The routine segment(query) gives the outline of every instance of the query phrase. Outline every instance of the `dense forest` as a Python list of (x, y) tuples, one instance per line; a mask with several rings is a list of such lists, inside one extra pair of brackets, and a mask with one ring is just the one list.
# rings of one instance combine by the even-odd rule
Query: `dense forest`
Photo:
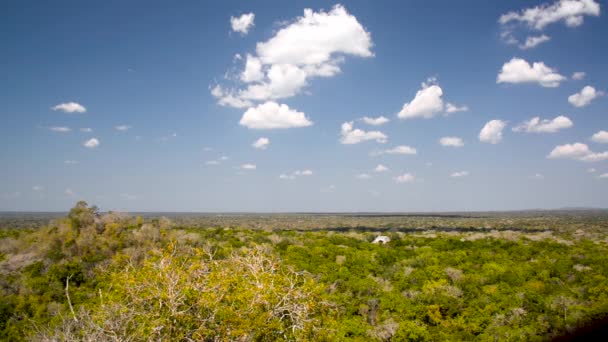
[[(3, 221), (0, 231), (0, 339), (14, 341), (106, 341), (170, 340), (177, 341), (274, 341), (278, 340), (329, 341), (513, 341), (548, 340), (608, 315), (608, 217), (605, 213), (569, 214), (406, 216), (311, 215), (175, 217), (132, 216), (116, 212), (103, 213), (81, 201), (67, 215), (34, 227), (12, 219)], [(391, 239), (387, 244), (372, 243), (380, 234)]]

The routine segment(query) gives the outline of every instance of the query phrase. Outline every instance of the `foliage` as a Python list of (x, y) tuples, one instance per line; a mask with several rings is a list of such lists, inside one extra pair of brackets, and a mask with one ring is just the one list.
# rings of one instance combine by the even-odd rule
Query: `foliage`
[[(370, 244), (378, 233), (375, 229), (301, 230), (218, 227), (177, 227), (169, 218), (135, 218), (119, 213), (100, 213), (82, 201), (63, 219), (55, 219), (47, 226), (36, 229), (3, 230), (0, 241), (0, 340), (233, 340), (242, 341), (309, 340), (398, 341), (471, 340), (547, 340), (608, 314), (608, 250), (604, 220), (590, 219), (588, 228), (576, 217), (512, 218), (502, 216), (475, 229), (445, 230), (382, 231), (392, 239), (387, 245)], [(442, 226), (456, 226), (479, 219), (455, 217), (442, 219)], [(516, 230), (509, 222), (527, 222), (526, 229)], [(498, 221), (509, 229), (499, 229)]]

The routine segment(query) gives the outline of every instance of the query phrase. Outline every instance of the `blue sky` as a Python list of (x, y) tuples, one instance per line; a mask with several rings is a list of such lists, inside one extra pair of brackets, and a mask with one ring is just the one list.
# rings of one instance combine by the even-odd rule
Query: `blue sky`
[(0, 7), (0, 76), (0, 166), (0, 210), (66, 210), (81, 198), (106, 210), (149, 211), (432, 211), (499, 210), (584, 206), (605, 207), (608, 200), (608, 79), (605, 1), (581, 0), (541, 1), (344, 1), (263, 1), (259, 2), (143, 1), (4, 1)]

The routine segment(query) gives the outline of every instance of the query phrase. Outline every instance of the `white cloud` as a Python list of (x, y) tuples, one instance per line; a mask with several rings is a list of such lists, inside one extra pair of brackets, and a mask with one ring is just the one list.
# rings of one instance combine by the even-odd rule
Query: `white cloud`
[(255, 82), (261, 81), (264, 77), (264, 73), (262, 71), (262, 64), (260, 60), (252, 55), (248, 54), (246, 61), (245, 68), (240, 77), (241, 80), (246, 83)]
[(371, 177), (370, 175), (365, 173), (363, 173), (356, 175), (355, 178), (360, 179), (370, 179)]
[(603, 179), (608, 178), (608, 173), (606, 173), (599, 175), (598, 178)]
[(543, 34), (539, 36), (533, 36), (527, 37), (527, 38), (524, 44), (518, 46), (522, 49), (528, 49), (533, 48), (541, 44), (550, 40), (551, 38), (548, 36)]
[(302, 176), (311, 176), (313, 175), (313, 171), (308, 169), (304, 170), (296, 170), (289, 174), (282, 174), (278, 177), (281, 179), (292, 180)]
[(265, 64), (285, 64), (320, 66), (332, 60), (334, 54), (348, 54), (363, 57), (373, 57), (371, 50), (372, 45), (371, 36), (353, 15), (349, 14), (342, 5), (337, 5), (329, 12), (320, 11), (315, 13), (312, 9), (304, 9), (304, 17), (299, 17), (296, 21), (279, 30), (275, 36), (266, 42), (257, 44), (257, 53)]
[(114, 127), (116, 129), (114, 130), (122, 131), (124, 132), (130, 130), (128, 129), (132, 128), (132, 126), (126, 125), (118, 125)]
[(60, 111), (68, 113), (82, 113), (86, 112), (86, 108), (80, 104), (75, 102), (69, 102), (65, 103), (62, 103), (52, 107), (50, 108), (55, 111)]
[(544, 179), (544, 175), (539, 173), (536, 173), (532, 178), (540, 180)]
[(440, 145), (448, 147), (463, 147), (464, 143), (462, 139), (458, 137), (452, 137), (446, 136), (448, 137), (443, 137), (439, 139), (439, 141)]
[(42, 186), (38, 185), (34, 185), (33, 187), (32, 185), (32, 190), (35, 191), (42, 191), (44, 188)]
[(479, 134), (479, 141), (494, 144), (499, 143), (502, 139), (502, 131), (505, 127), (507, 123), (501, 120), (492, 120), (487, 122), (481, 130)]
[(71, 128), (62, 126), (51, 126), (53, 127), (48, 127), (48, 129), (54, 132), (58, 132), (63, 133), (72, 131), (71, 130)]
[(450, 174), (450, 177), (455, 178), (465, 177), (469, 175), (469, 172), (467, 171), (457, 171), (459, 172), (454, 172)]
[(565, 116), (559, 116), (551, 120), (547, 119), (540, 120), (540, 117), (534, 117), (529, 120), (523, 122), (517, 126), (511, 129), (515, 132), (538, 133), (555, 133), (560, 130), (568, 128), (573, 126), (573, 122), (569, 118)]
[(601, 161), (608, 160), (608, 151), (603, 151), (605, 152), (597, 153), (593, 152), (581, 158), (582, 161), (589, 162), (596, 162)]
[(255, 170), (257, 165), (248, 163), (246, 164), (241, 165), (241, 169), (248, 170)]
[(310, 9), (304, 9), (304, 15), (285, 25), (268, 41), (256, 43), (256, 54), (248, 54), (244, 69), (240, 75), (239, 80), (248, 85), (243, 89), (234, 89), (226, 90), (218, 85), (211, 90), (213, 96), (217, 98), (220, 105), (241, 108), (252, 105), (250, 101), (264, 101), (294, 96), (301, 92), (308, 84), (309, 79), (316, 77), (332, 77), (341, 71), (339, 66), (344, 60), (344, 55), (352, 55), (362, 57), (373, 57), (371, 50), (372, 45), (371, 36), (357, 20), (357, 18), (348, 13), (342, 5), (336, 5), (330, 12), (323, 11), (315, 12)]
[(600, 91), (597, 91), (594, 87), (590, 86), (585, 86), (580, 92), (569, 96), (567, 101), (575, 107), (582, 107), (586, 106), (591, 103), (594, 99), (604, 95), (604, 92)]
[(93, 131), (93, 129), (92, 128), (84, 127), (85, 128), (80, 128), (80, 131), (84, 133), (89, 133)]
[(563, 20), (568, 27), (575, 27), (582, 24), (584, 15), (593, 16), (600, 16), (600, 4), (592, 0), (560, 0), (552, 4), (543, 4), (517, 12), (514, 11), (506, 13), (499, 18), (499, 23), (503, 25), (513, 22), (519, 22), (527, 24), (530, 27), (537, 30), (542, 30), (548, 25)]
[(222, 156), (219, 158), (221, 161), (225, 161), (229, 159), (230, 158), (226, 156)]
[(414, 175), (410, 173), (405, 173), (394, 178), (394, 180), (398, 183), (407, 183), (414, 182), (416, 179)]
[(243, 14), (239, 17), (231, 17), (230, 19), (231, 27), (234, 32), (238, 32), (244, 35), (248, 33), (251, 27), (255, 26), (254, 25), (255, 13), (246, 13), (248, 14)]
[(561, 81), (563, 81), (567, 78), (559, 74), (553, 69), (547, 66), (542, 62), (535, 62), (530, 65), (526, 60), (519, 58), (512, 58), (511, 60), (503, 65), (501, 70), (497, 77), (497, 83), (511, 83), (515, 84), (522, 83), (537, 83), (544, 87), (558, 87)]
[(253, 148), (265, 150), (268, 146), (270, 144), (270, 140), (269, 139), (265, 137), (261, 137), (251, 144)]
[(243, 99), (261, 101), (269, 99), (277, 99), (291, 97), (300, 92), (307, 84), (307, 75), (304, 70), (296, 66), (289, 64), (276, 64), (271, 66), (267, 73), (268, 81), (250, 85), (247, 89), (239, 92), (239, 96)]
[(574, 80), (581, 80), (585, 78), (586, 74), (585, 72), (574, 72), (571, 78)]
[(307, 118), (303, 112), (299, 112), (291, 109), (285, 104), (278, 104), (275, 102), (270, 101), (255, 107), (249, 108), (243, 115), (240, 121), (240, 125), (244, 126), (251, 129), (275, 129), (312, 126), (313, 123)]
[(78, 164), (78, 161), (74, 160), (65, 160), (64, 163), (68, 165), (71, 165)]
[(401, 110), (397, 115), (398, 117), (403, 119), (420, 117), (425, 118), (431, 118), (443, 111), (444, 106), (442, 97), (443, 93), (442, 89), (436, 84), (436, 80), (434, 78), (430, 78), (427, 82), (423, 82), (420, 89), (416, 94), (412, 101), (404, 104)]
[(240, 98), (231, 91), (224, 90), (220, 85), (217, 85), (211, 89), (211, 95), (218, 99), (218, 104), (222, 106), (227, 106), (237, 108), (243, 108), (248, 107), (252, 105), (251, 101)]
[(72, 189), (68, 188), (66, 190), (65, 188), (64, 194), (69, 197), (75, 197), (76, 195), (76, 194)]
[(602, 130), (592, 135), (591, 140), (597, 143), (608, 143), (608, 131), (604, 131)]
[(586, 144), (580, 143), (576, 143), (570, 144), (559, 145), (554, 148), (546, 158), (553, 159), (571, 159), (590, 162), (602, 161), (603, 160), (608, 160), (608, 151), (599, 153), (596, 153), (590, 150)]
[(390, 120), (387, 118), (383, 116), (380, 116), (376, 118), (368, 117), (366, 116), (361, 119), (364, 123), (365, 123), (369, 125), (378, 126), (382, 125), (389, 122)]
[(396, 154), (413, 155), (417, 154), (417, 150), (415, 148), (405, 145), (400, 145), (393, 148), (385, 150), (379, 151), (373, 153), (374, 155), (391, 154)]
[(379, 172), (377, 173), (389, 171), (389, 168), (381, 164), (379, 164), (374, 168), (374, 172)]
[(310, 176), (314, 173), (312, 171), (307, 169), (308, 170), (298, 170), (293, 173), (297, 176)]
[(586, 172), (591, 173), (595, 173), (597, 170), (594, 168), (590, 168), (586, 170), (588, 171)]
[(100, 141), (96, 138), (91, 138), (83, 143), (83, 145), (84, 147), (92, 149), (97, 147), (100, 145)]
[(447, 102), (445, 111), (449, 114), (452, 113), (460, 112), (464, 112), (469, 110), (468, 106), (464, 105), (459, 107), (459, 106), (456, 105), (451, 103), (448, 103)]
[(364, 131), (360, 129), (353, 129), (353, 121), (342, 123), (341, 129), (341, 133), (340, 142), (343, 144), (355, 144), (360, 143), (365, 141), (374, 140), (380, 143), (387, 143), (387, 136), (383, 133), (379, 131)]

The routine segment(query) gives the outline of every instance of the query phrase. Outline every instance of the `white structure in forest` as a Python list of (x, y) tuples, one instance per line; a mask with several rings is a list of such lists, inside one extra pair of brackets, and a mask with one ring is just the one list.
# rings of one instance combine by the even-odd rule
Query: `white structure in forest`
[(388, 236), (384, 236), (380, 235), (382, 236), (378, 236), (371, 242), (374, 244), (380, 243), (385, 244), (389, 242), (390, 242), (390, 238)]

